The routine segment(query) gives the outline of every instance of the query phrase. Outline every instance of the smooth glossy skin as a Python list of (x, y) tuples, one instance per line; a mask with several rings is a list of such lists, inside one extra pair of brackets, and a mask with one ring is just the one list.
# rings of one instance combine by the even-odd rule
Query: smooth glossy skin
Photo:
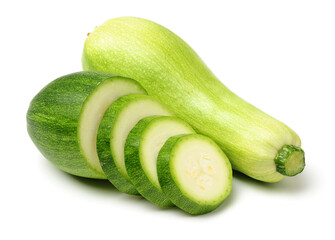
[(189, 45), (176, 35), (159, 24), (140, 18), (125, 17), (108, 20), (93, 31), (86, 40), (82, 60), (84, 70), (95, 70), (115, 73), (135, 79), (145, 88), (149, 95), (154, 96), (169, 107), (176, 115), (190, 124), (194, 129), (216, 141), (229, 158), (234, 169), (242, 172), (256, 179), (267, 182), (276, 182), (282, 180), (285, 176), (277, 172), (274, 160), (279, 150), (285, 145), (292, 145), (300, 147), (301, 143), (298, 135), (283, 123), (271, 117), (245, 101), (233, 93), (219, 81)]

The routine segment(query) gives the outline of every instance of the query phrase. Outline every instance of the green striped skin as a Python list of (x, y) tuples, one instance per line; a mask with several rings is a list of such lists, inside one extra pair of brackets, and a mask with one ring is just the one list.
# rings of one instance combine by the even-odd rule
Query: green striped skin
[[(174, 33), (160, 25), (144, 19), (131, 17), (122, 17), (109, 20), (93, 30), (86, 40), (82, 57), (83, 70), (93, 70), (111, 72), (126, 76), (136, 80), (145, 88), (149, 95), (154, 96), (169, 107), (174, 114), (190, 124), (196, 131), (212, 138), (228, 156), (234, 169), (256, 179), (267, 182), (278, 182), (285, 178), (284, 171), (278, 172), (275, 159), (282, 147), (288, 145), (300, 147), (301, 143), (299, 136), (291, 129), (283, 123), (271, 117), (247, 102), (229, 90), (211, 71), (192, 48)], [(300, 172), (300, 169), (292, 170), (292, 172)], [(299, 157), (303, 158), (302, 150)]]
[[(125, 154), (125, 162), (127, 171), (130, 178), (132, 182), (141, 195), (151, 202), (161, 207), (168, 207), (173, 205), (171, 201), (166, 197), (162, 190), (160, 186), (156, 186), (156, 183), (149, 179), (142, 164), (143, 158), (145, 157), (143, 153), (143, 148), (146, 147), (145, 143), (147, 138), (147, 134), (151, 130), (152, 126), (162, 126), (158, 123), (167, 122), (171, 122), (175, 124), (181, 125), (184, 127), (183, 132), (179, 132), (179, 134), (186, 133), (194, 133), (194, 130), (187, 124), (181, 120), (175, 117), (161, 116), (153, 116), (144, 118), (138, 122), (129, 134), (126, 141), (124, 150)], [(166, 129), (162, 129), (163, 132)], [(173, 125), (169, 127), (174, 127)]]
[[(129, 194), (139, 194), (126, 172), (126, 169), (123, 170), (116, 162), (118, 161), (118, 154), (114, 148), (113, 143), (114, 139), (118, 142), (123, 140), (116, 136), (117, 128), (117, 124), (121, 124), (128, 119), (122, 119), (122, 114), (127, 111), (128, 107), (139, 102), (155, 102), (156, 105), (161, 106), (156, 100), (149, 96), (143, 95), (129, 95), (120, 98), (116, 101), (107, 109), (99, 127), (97, 138), (97, 150), (101, 166), (105, 174), (109, 180), (116, 188), (122, 192)], [(140, 115), (142, 111), (146, 111), (146, 109), (135, 109)], [(127, 139), (125, 137), (124, 141)]]
[(100, 179), (106, 179), (105, 175), (93, 169), (87, 162), (87, 160), (83, 154), (79, 144), (78, 135), (78, 122), (80, 118), (83, 106), (86, 100), (95, 89), (100, 84), (104, 81), (109, 81), (118, 76), (113, 74), (93, 72), (78, 72), (61, 77), (50, 83), (37, 94), (31, 102), (27, 114), (27, 127), (29, 135), (36, 146), (46, 159), (50, 161), (56, 166), (66, 172), (77, 176)]
[[(169, 138), (161, 149), (158, 156), (157, 161), (157, 170), (159, 181), (165, 195), (178, 207), (188, 213), (195, 215), (204, 214), (212, 211), (217, 208), (230, 193), (232, 186), (232, 171), (230, 163), (226, 156), (216, 144), (211, 139), (201, 135), (195, 134), (188, 135), (180, 135)], [(229, 181), (228, 187), (222, 194), (219, 199), (215, 199), (211, 202), (206, 204), (197, 202), (196, 200), (192, 199), (184, 193), (179, 185), (175, 179), (176, 179), (171, 169), (173, 168), (175, 154), (175, 150), (182, 141), (187, 141), (188, 138), (198, 137), (207, 139), (213, 147), (217, 148), (217, 149), (225, 160), (228, 172), (229, 172), (227, 181)]]

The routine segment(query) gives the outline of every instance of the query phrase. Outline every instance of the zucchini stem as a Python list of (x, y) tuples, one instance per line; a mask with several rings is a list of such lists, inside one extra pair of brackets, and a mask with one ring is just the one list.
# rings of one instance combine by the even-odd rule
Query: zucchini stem
[(282, 175), (289, 176), (294, 176), (302, 172), (305, 166), (305, 155), (303, 150), (299, 147), (292, 145), (284, 145), (278, 152), (277, 157), (276, 155), (275, 161), (277, 172), (281, 173)]

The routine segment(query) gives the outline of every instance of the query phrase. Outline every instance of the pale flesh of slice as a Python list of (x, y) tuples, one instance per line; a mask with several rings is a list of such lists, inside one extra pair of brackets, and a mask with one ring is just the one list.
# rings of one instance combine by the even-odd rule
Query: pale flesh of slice
[(140, 146), (140, 158), (141, 164), (146, 175), (150, 181), (156, 188), (161, 189), (158, 178), (157, 173), (157, 157), (159, 152), (161, 148), (169, 137), (177, 135), (195, 133), (193, 129), (187, 124), (181, 120), (173, 117), (163, 117), (158, 119), (153, 120), (153, 123), (144, 131), (142, 136)]
[(188, 140), (179, 142), (172, 155), (170, 167), (171, 167), (171, 173), (180, 190), (190, 199), (200, 204), (212, 203), (223, 198), (221, 197), (226, 194), (226, 190), (230, 188), (230, 169), (227, 165), (227, 161), (218, 147), (204, 138), (194, 135), (195, 137), (186, 138)]
[(114, 124), (112, 132), (111, 142), (111, 148), (114, 161), (121, 174), (130, 181), (130, 179), (127, 173), (124, 158), (124, 147), (126, 139), (129, 133), (132, 129), (141, 119), (145, 117), (158, 115), (167, 116), (173, 115), (164, 107), (156, 101), (150, 98), (142, 98), (134, 101), (125, 108), (123, 108), (121, 112), (119, 112)]
[(112, 78), (101, 83), (97, 87), (94, 91), (89, 97), (86, 101), (84, 105), (79, 122), (78, 131), (78, 135), (80, 143), (81, 150), (83, 154), (86, 158), (88, 165), (98, 172), (104, 174), (99, 161), (96, 148), (96, 141), (99, 125), (103, 116), (105, 112), (112, 103), (116, 100), (122, 96), (129, 94), (147, 94), (140, 85), (129, 79), (123, 78), (119, 78)]

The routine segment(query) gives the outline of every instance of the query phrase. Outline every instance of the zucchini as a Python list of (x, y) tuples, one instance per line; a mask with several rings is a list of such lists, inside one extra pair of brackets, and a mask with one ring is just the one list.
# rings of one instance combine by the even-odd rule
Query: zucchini
[(171, 115), (168, 109), (161, 104), (152, 97), (145, 95), (128, 95), (120, 98), (111, 105), (106, 111), (100, 124), (97, 136), (97, 150), (101, 166), (108, 179), (116, 188), (122, 192), (130, 194), (139, 194), (129, 177), (125, 166), (124, 157), (124, 146), (128, 135), (131, 130), (142, 118), (154, 115)]
[(170, 137), (163, 146), (159, 153), (157, 161), (157, 170), (159, 182), (166, 196), (178, 207), (191, 214), (202, 214), (210, 212), (219, 206), (226, 197), (230, 194), (232, 186), (232, 171), (230, 163), (226, 156), (213, 140), (204, 136), (196, 134), (189, 134)]
[(172, 206), (172, 203), (163, 193), (158, 180), (157, 171), (157, 158), (159, 151), (169, 137), (176, 135), (191, 133), (195, 133), (193, 129), (185, 122), (175, 117), (163, 116), (153, 116), (141, 119), (130, 132), (126, 140), (124, 151), (125, 157), (125, 163), (127, 172), (132, 182), (140, 194), (148, 200), (157, 205), (163, 207)]
[(46, 159), (50, 161), (59, 168), (68, 173), (82, 177), (102, 179), (107, 179), (100, 166), (96, 150), (96, 136), (99, 124), (104, 112), (113, 101), (126, 94), (146, 94), (145, 90), (136, 82), (130, 79), (108, 73), (88, 72), (78, 72), (61, 77), (55, 80), (42, 89), (33, 99), (30, 104), (27, 114), (27, 130), (33, 142)]
[(95, 70), (115, 73), (135, 79), (145, 88), (149, 95), (157, 97), (160, 101), (168, 106), (174, 114), (187, 122), (197, 131), (215, 140), (228, 156), (234, 169), (256, 179), (267, 182), (277, 182), (288, 176), (293, 176), (301, 172), (305, 165), (305, 159), (299, 136), (291, 129), (283, 123), (266, 114), (239, 97), (222, 84), (187, 43), (169, 30), (158, 24), (144, 19), (131, 17), (110, 19), (94, 30), (88, 37), (85, 42), (82, 60), (83, 70)]

